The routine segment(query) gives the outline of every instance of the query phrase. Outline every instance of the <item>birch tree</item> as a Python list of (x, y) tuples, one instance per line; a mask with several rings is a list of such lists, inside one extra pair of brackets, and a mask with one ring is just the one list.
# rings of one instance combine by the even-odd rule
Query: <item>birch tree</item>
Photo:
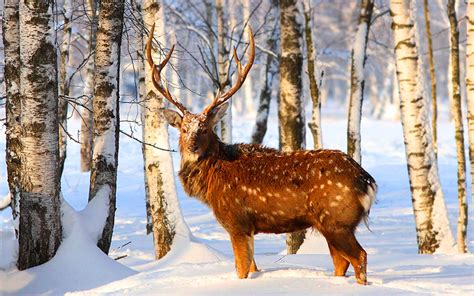
[(98, 199), (102, 202), (106, 203), (108, 210), (104, 215), (106, 219), (102, 234), (98, 241), (98, 246), (105, 254), (109, 252), (113, 230), (116, 206), (116, 187), (119, 140), (119, 84), (120, 62), (120, 51), (124, 14), (124, 1), (102, 0), (99, 13), (99, 20), (97, 34), (94, 85), (93, 116), (93, 152), (90, 185), (89, 200)]
[(92, 112), (93, 108), (92, 104), (93, 100), (94, 86), (95, 51), (96, 45), (97, 23), (97, 17), (96, 13), (97, 7), (97, 0), (85, 0), (85, 7), (86, 13), (90, 22), (90, 28), (85, 36), (85, 38), (88, 43), (88, 51), (89, 57), (86, 64), (86, 71), (84, 87), (84, 98), (83, 103), (84, 107), (81, 116), (82, 116), (80, 137), (81, 147), (80, 151), (81, 157), (81, 171), (85, 172), (90, 171), (91, 167), (92, 153), (92, 142), (93, 116)]
[(361, 117), (365, 83), (364, 72), (366, 57), (366, 51), (372, 13), (374, 4), (373, 0), (362, 0), (359, 18), (359, 23), (355, 39), (354, 46), (351, 53), (351, 82), (349, 104), (348, 124), (347, 133), (347, 152), (353, 159), (359, 163), (361, 163), (361, 138), (360, 131)]
[[(300, 14), (296, 0), (280, 0), (280, 37), (281, 47), (280, 70), (280, 103), (278, 112), (279, 120), (280, 146), (283, 151), (292, 151), (304, 148), (305, 129), (304, 124), (304, 113), (301, 99), (302, 95), (302, 81), (301, 76), (303, 60), (301, 49), (302, 30), (299, 21)], [(286, 240), (288, 254), (295, 254), (303, 242), (305, 237), (305, 230), (288, 234)]]
[[(144, 166), (145, 172), (146, 194), (149, 201), (156, 260), (160, 259), (170, 251), (177, 235), (184, 237), (189, 237), (188, 231), (181, 214), (176, 189), (172, 159), (170, 152), (157, 149), (148, 145), (143, 145)], [(161, 94), (156, 92), (152, 79), (150, 66), (145, 62), (145, 96), (142, 109), (143, 133), (143, 142), (167, 149), (169, 149), (169, 142), (167, 126), (160, 109), (165, 107), (165, 102)], [(157, 29), (154, 34), (155, 38), (163, 47), (166, 43), (165, 22), (164, 10), (160, 1), (152, 0), (145, 0), (143, 5), (143, 16), (145, 27), (149, 30), (155, 22)], [(153, 56), (156, 61), (160, 60), (160, 55), (154, 52)]]
[(58, 104), (57, 81), (57, 60), (54, 36), (53, 11), (53, 1), (45, 0), (41, 1), (21, 1), (19, 7), (20, 33), (20, 59), (21, 63), (20, 80), (21, 114), (20, 118), (21, 128), (21, 161), (19, 231), (19, 250), (17, 267), (22, 270), (44, 263), (53, 257), (60, 244), (62, 232), (60, 217), (60, 210), (58, 162), (59, 153), (58, 140), (58, 119), (57, 112)]
[(466, 52), (466, 77), (467, 99), (467, 106), (468, 110), (467, 114), (468, 128), (469, 150), (470, 165), (471, 183), (471, 198), (474, 202), (474, 0), (469, 0), (468, 2), (466, 15), (467, 23), (466, 21), (467, 26), (466, 33), (467, 31)]
[[(20, 188), (21, 168), (21, 128), (20, 124), (21, 108), (20, 83), (20, 41), (19, 18), (19, 0), (5, 0), (2, 26), (5, 62), (4, 74), (5, 78), (6, 98), (6, 159), (8, 186), (11, 198), (11, 204), (13, 219), (16, 223), (19, 212)], [(18, 234), (18, 226), (15, 222), (15, 230), (17, 236)]]
[[(270, 103), (272, 98), (273, 84), (276, 76), (278, 75), (279, 57), (271, 54), (267, 54), (264, 71), (265, 75), (263, 86), (259, 98), (259, 106), (258, 106), (256, 119), (251, 138), (251, 142), (255, 144), (260, 144), (262, 143), (267, 130), (267, 124), (270, 107)], [(273, 52), (276, 51), (278, 43), (278, 22), (276, 22), (273, 31), (267, 41), (267, 46), (269, 50)], [(274, 4), (277, 8), (277, 3)]]
[(409, 0), (390, 0), (390, 6), (394, 39), (396, 64), (403, 132), (412, 200), (415, 219), (418, 248), (418, 253), (429, 254), (439, 251), (445, 251), (453, 246), (453, 240), (449, 225), (443, 194), (440, 187), (436, 160), (432, 144), (431, 133), (428, 120), (429, 117), (423, 96), (423, 88), (421, 82), (420, 68), (415, 35), (415, 30)]
[[(137, 32), (136, 44), (138, 44), (137, 49), (137, 57), (139, 61), (138, 66), (138, 90), (139, 100), (141, 103), (140, 115), (141, 115), (143, 143), (147, 143), (145, 137), (145, 120), (144, 115), (147, 110), (146, 105), (148, 101), (146, 99), (146, 88), (145, 81), (146, 77), (145, 64), (145, 30)], [(147, 168), (145, 154), (145, 150), (148, 145), (142, 143), (142, 151), (144, 162), (144, 174), (145, 196), (146, 224), (146, 231), (147, 235), (153, 232), (153, 223), (150, 202), (150, 198), (147, 174)], [(147, 4), (146, 2), (132, 0), (131, 4), (134, 10), (137, 20), (141, 27), (145, 28), (143, 17), (146, 13), (142, 5)]]
[(69, 79), (67, 70), (69, 59), (70, 43), (72, 26), (71, 25), (73, 11), (72, 0), (65, 0), (63, 4), (63, 14), (64, 18), (63, 27), (63, 36), (60, 48), (60, 57), (59, 80), (59, 89), (60, 99), (58, 104), (59, 128), (59, 171), (61, 177), (67, 152), (67, 119), (68, 107), (67, 98), (69, 95)]
[[(218, 59), (217, 63), (218, 73), (219, 87), (218, 91), (223, 93), (230, 84), (229, 71), (229, 50), (226, 44), (227, 35), (227, 31), (226, 20), (224, 14), (223, 0), (216, 0), (217, 32)], [(229, 104), (226, 114), (221, 121), (221, 138), (224, 142), (228, 143), (232, 143), (232, 104)]]
[(428, 44), (428, 56), (430, 73), (431, 89), (431, 111), (432, 123), (431, 123), (433, 135), (433, 145), (436, 156), (437, 154), (437, 100), (436, 79), (434, 59), (433, 50), (431, 28), (430, 20), (429, 7), (428, 0), (424, 0), (424, 13), (426, 36)]
[(312, 106), (312, 115), (310, 123), (308, 125), (313, 135), (314, 149), (320, 149), (323, 147), (321, 125), (321, 104), (319, 87), (318, 86), (315, 71), (315, 67), (316, 61), (314, 43), (313, 45), (312, 30), (311, 5), (310, 0), (304, 0), (304, 31), (307, 53), (307, 68)]
[(455, 130), (455, 136), (458, 166), (457, 170), (458, 186), (458, 198), (459, 212), (457, 230), (457, 239), (458, 251), (462, 253), (467, 252), (466, 240), (467, 218), (466, 184), (466, 170), (463, 123), (461, 105), (459, 56), (459, 34), (458, 25), (455, 8), (455, 0), (448, 0), (447, 9), (450, 26), (450, 59), (451, 81), (450, 85), (451, 89), (451, 94), (450, 98), (452, 115), (454, 120)]

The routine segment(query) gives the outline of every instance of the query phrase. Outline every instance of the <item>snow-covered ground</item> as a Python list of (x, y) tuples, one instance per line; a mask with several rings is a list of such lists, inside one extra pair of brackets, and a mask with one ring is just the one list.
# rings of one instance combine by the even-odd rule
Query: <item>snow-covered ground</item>
[[(19, 273), (15, 268), (13, 260), (16, 250), (10, 210), (0, 211), (0, 295), (56, 294), (171, 295), (244, 295), (389, 294), (451, 294), (474, 295), (474, 254), (418, 255), (401, 128), (399, 121), (379, 121), (362, 119), (362, 164), (374, 177), (379, 184), (378, 202), (373, 206), (370, 217), (371, 232), (361, 224), (357, 236), (368, 253), (368, 286), (357, 285), (351, 267), (346, 278), (332, 277), (333, 266), (324, 239), (312, 231), (298, 255), (285, 255), (285, 235), (257, 235), (255, 243), (256, 262), (261, 271), (253, 274), (245, 281), (236, 278), (229, 238), (208, 209), (197, 201), (186, 196), (178, 183), (178, 193), (185, 219), (193, 234), (192, 241), (180, 237), (180, 245), (161, 261), (154, 261), (152, 238), (145, 235), (145, 213), (141, 147), (139, 143), (121, 136), (118, 182), (116, 222), (110, 258), (125, 257), (116, 261), (107, 258), (95, 247), (91, 238), (94, 227), (93, 213), (82, 211), (87, 202), (89, 175), (79, 172), (79, 146), (70, 141), (62, 189), (64, 197), (71, 206), (64, 205), (64, 240), (55, 258), (46, 264)], [(456, 157), (452, 123), (444, 119), (439, 125), (439, 163), (441, 180), (454, 236), (457, 216)], [(334, 108), (323, 110), (323, 135), (325, 147), (345, 150), (346, 122), (342, 111)], [(253, 119), (234, 116), (234, 139), (245, 143), (250, 137)], [(264, 143), (276, 148), (278, 135), (276, 116), (272, 115), (269, 122), (269, 130)], [(472, 200), (469, 193), (469, 213), (468, 244), (470, 251), (474, 251)], [(5, 166), (3, 160), (0, 169), (0, 197), (7, 194)], [(171, 136), (171, 147), (177, 149), (177, 136), (174, 130)], [(0, 140), (0, 159), (4, 157), (4, 136)], [(174, 152), (175, 169), (178, 168), (179, 155)], [(308, 147), (311, 147), (311, 136), (308, 131)]]

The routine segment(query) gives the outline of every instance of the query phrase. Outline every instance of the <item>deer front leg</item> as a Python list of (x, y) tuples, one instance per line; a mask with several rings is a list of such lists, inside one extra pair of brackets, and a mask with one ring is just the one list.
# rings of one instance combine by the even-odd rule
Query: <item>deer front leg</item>
[(251, 242), (250, 236), (243, 234), (231, 234), (231, 240), (234, 253), (235, 261), (235, 265), (238, 277), (241, 279), (247, 278), (252, 264), (253, 256), (253, 243), (250, 249), (250, 240)]
[(255, 259), (253, 259), (251, 264), (250, 269), (249, 271), (253, 273), (254, 272), (259, 272), (259, 271), (255, 262)]
[(252, 256), (252, 261), (250, 267), (250, 272), (257, 272), (259, 271), (256, 264), (254, 256), (254, 237), (252, 234), (249, 238), (249, 245)]

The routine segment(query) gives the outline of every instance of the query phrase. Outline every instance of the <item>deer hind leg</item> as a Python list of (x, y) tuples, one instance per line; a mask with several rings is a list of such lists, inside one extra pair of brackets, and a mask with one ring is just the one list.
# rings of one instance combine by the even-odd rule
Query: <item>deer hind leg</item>
[[(238, 277), (241, 279), (247, 278), (250, 271), (251, 271), (251, 267), (253, 259), (253, 240), (247, 235), (241, 235), (243, 234), (235, 235), (231, 234), (231, 240), (234, 253), (235, 261), (235, 265)], [(252, 247), (250, 247), (251, 243), (252, 241)]]
[(350, 264), (353, 266), (357, 283), (365, 285), (367, 284), (367, 254), (357, 241), (352, 231), (345, 231), (334, 236), (334, 234), (330, 239), (330, 243), (337, 252), (344, 258), (350, 261)]
[(344, 257), (341, 252), (340, 252), (333, 246), (328, 241), (328, 245), (332, 259), (333, 259), (334, 269), (335, 267), (334, 274), (336, 276), (345, 276), (348, 268), (350, 264), (350, 261), (345, 258)]

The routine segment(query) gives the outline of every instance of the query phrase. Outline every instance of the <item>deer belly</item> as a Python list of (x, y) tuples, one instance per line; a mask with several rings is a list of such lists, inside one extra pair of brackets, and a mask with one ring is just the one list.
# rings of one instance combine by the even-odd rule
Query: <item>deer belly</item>
[(308, 228), (312, 226), (308, 221), (306, 217), (290, 217), (282, 215), (275, 215), (271, 214), (264, 214), (258, 217), (255, 217), (254, 221), (255, 233), (276, 233), (274, 234), (291, 232), (301, 230)]

